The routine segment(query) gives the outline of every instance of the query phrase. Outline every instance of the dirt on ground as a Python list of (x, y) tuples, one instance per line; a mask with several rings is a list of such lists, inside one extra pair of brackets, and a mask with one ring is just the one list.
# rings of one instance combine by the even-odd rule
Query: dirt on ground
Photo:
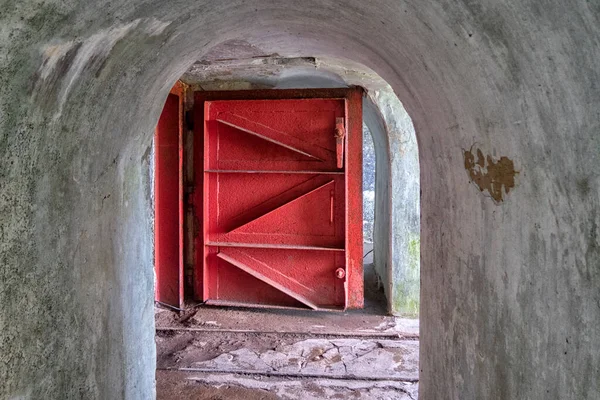
[(250, 389), (235, 385), (210, 386), (186, 379), (185, 374), (175, 372), (157, 371), (157, 385), (156, 390), (157, 396), (157, 400), (278, 400), (281, 398), (267, 390), (259, 389)]
[(363, 309), (353, 310), (348, 310), (344, 312), (328, 312), (305, 310), (228, 307), (213, 307), (200, 304), (188, 303), (185, 311), (177, 312), (164, 307), (157, 307), (155, 314), (156, 328), (191, 328), (233, 330), (251, 330), (256, 331), (318, 333), (329, 332), (342, 334), (346, 333), (385, 332), (396, 331), (405, 334), (418, 335), (418, 320), (397, 318), (387, 314), (387, 303), (382, 289), (379, 285), (372, 263), (365, 266), (365, 304)]
[(156, 336), (157, 354), (157, 368), (167, 368), (210, 360), (220, 355), (244, 348), (259, 353), (269, 350), (274, 350), (280, 346), (294, 343), (299, 341), (301, 336), (297, 335), (257, 334), (259, 333), (240, 334), (224, 332), (190, 332), (158, 331)]

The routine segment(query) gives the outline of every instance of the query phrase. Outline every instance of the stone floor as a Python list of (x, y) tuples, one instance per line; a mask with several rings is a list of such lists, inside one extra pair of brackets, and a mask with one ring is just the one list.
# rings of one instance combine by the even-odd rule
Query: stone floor
[(416, 399), (418, 395), (418, 320), (399, 318), (385, 315), (385, 299), (378, 288), (369, 255), (365, 259), (365, 308), (341, 313), (294, 310), (267, 310), (200, 306), (182, 313), (160, 308), (156, 309), (157, 343), (157, 399), (328, 399), (332, 398), (389, 399)]

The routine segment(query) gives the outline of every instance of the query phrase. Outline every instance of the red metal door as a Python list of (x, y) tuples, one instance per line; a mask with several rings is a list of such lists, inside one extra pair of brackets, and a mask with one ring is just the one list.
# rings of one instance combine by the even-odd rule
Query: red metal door
[(172, 90), (167, 99), (155, 131), (154, 141), (155, 163), (154, 191), (155, 203), (155, 271), (156, 275), (155, 300), (174, 307), (181, 308), (184, 300), (183, 269), (183, 181), (182, 173), (183, 153), (182, 138), (183, 88), (178, 84)]
[[(354, 255), (362, 253), (362, 223), (358, 226), (356, 215), (348, 218), (348, 194), (356, 192), (349, 201), (356, 208), (356, 194), (360, 195), (362, 129), (348, 130), (347, 100), (343, 98), (315, 99), (242, 100), (204, 101), (203, 226), (203, 300), (209, 304), (295, 307), (319, 310), (342, 310), (348, 307), (362, 306), (362, 264)], [(358, 200), (359, 208), (350, 210), (362, 219), (362, 206)], [(358, 155), (346, 156), (358, 147), (347, 143), (359, 143)], [(353, 294), (348, 302), (348, 290)]]

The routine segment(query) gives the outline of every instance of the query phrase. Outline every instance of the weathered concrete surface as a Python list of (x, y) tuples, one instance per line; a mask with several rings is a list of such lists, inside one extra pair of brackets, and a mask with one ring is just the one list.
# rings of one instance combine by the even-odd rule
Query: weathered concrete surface
[[(175, 322), (173, 330), (159, 330), (156, 337), (157, 349), (157, 386), (159, 393), (172, 378), (163, 371), (178, 371), (187, 373), (181, 379), (200, 377), (205, 384), (215, 388), (222, 386), (225, 375), (230, 379), (227, 384), (248, 387), (248, 378), (255, 382), (269, 382), (268, 386), (260, 387), (285, 398), (377, 398), (371, 389), (382, 389), (380, 400), (401, 398), (403, 393), (416, 394), (418, 386), (418, 338), (407, 340), (396, 336), (385, 339), (375, 336), (325, 336), (308, 333), (302, 328), (287, 334), (279, 332), (278, 321), (275, 315), (269, 317), (264, 311), (258, 315), (272, 320), (271, 328), (276, 332), (258, 332), (217, 330), (207, 331), (196, 331)], [(295, 382), (282, 391), (276, 383)], [(301, 392), (307, 389), (321, 393), (313, 397)], [(163, 394), (164, 399), (179, 398), (173, 390), (170, 396)], [(249, 327), (247, 322), (238, 328)], [(333, 386), (326, 381), (338, 383)], [(311, 384), (308, 388), (302, 382)]]
[(374, 263), (378, 274), (382, 279), (390, 312), (396, 315), (417, 316), (419, 312), (420, 290), (420, 194), (418, 150), (413, 123), (397, 97), (388, 86), (369, 93), (368, 100), (363, 102), (364, 121), (372, 134), (377, 161), (375, 178), (374, 233)]
[[(566, 2), (557, 0), (378, 2), (321, 0), (293, 1), (114, 1), (110, 3), (30, 0), (5, 4), (0, 13), (0, 305), (0, 396), (7, 398), (149, 398), (153, 397), (152, 294), (151, 249), (141, 164), (168, 89), (193, 61), (215, 44), (230, 39), (242, 39), (265, 52), (293, 56), (331, 55), (365, 64), (389, 82), (413, 119), (419, 144), (421, 180), (421, 312), (420, 397), (426, 399), (527, 398), (593, 399), (600, 397), (600, 244), (599, 240), (600, 88), (600, 7), (595, 1)], [(497, 203), (471, 182), (462, 155), (473, 147), (496, 160), (507, 157), (517, 171), (515, 187)]]
[(353, 339), (309, 339), (261, 351), (246, 348), (242, 348), (223, 353), (209, 360), (187, 362), (190, 365), (177, 365), (178, 368), (186, 368), (234, 372), (238, 371), (245, 372), (290, 374), (309, 377), (316, 375), (334, 378), (344, 376), (361, 379), (380, 379), (418, 381), (418, 341), (404, 341)]

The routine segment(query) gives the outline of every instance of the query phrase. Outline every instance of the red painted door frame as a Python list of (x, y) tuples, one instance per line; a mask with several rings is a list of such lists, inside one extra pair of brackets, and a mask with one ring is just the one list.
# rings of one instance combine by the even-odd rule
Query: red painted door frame
[(184, 267), (183, 248), (184, 230), (183, 145), (183, 117), (185, 90), (184, 86), (178, 82), (173, 88), (167, 98), (164, 108), (157, 125), (154, 138), (154, 168), (155, 226), (154, 231), (155, 271), (156, 275), (155, 296), (156, 301), (182, 309), (184, 300)]
[[(195, 256), (193, 276), (194, 284), (194, 296), (198, 301), (207, 298), (204, 265), (207, 255), (206, 244), (208, 239), (204, 234), (204, 218), (202, 210), (206, 200), (202, 189), (205, 183), (204, 160), (205, 155), (204, 138), (205, 103), (222, 100), (326, 99), (344, 99), (346, 117), (347, 139), (344, 147), (337, 149), (344, 152), (343, 158), (346, 164), (355, 167), (352, 171), (348, 171), (345, 176), (346, 212), (345, 218), (346, 232), (344, 243), (347, 276), (345, 276), (347, 291), (346, 308), (362, 308), (363, 302), (362, 238), (362, 90), (358, 88), (345, 89), (274, 90), (221, 92), (194, 92), (194, 99), (194, 184), (194, 191), (190, 200), (194, 208), (197, 221), (195, 244)], [(229, 257), (225, 251), (222, 257)]]

